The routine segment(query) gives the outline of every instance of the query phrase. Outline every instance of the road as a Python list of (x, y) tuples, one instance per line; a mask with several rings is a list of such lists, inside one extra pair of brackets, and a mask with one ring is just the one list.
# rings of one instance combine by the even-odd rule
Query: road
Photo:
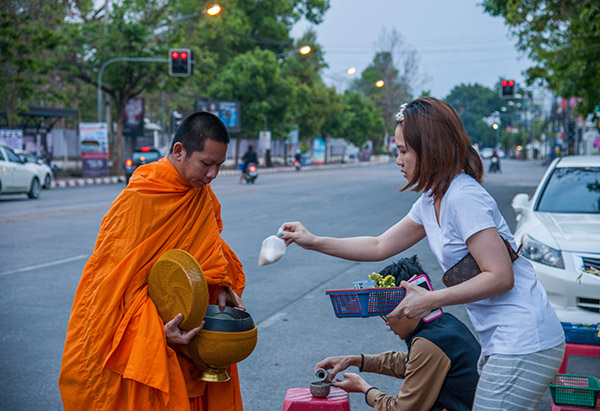
[[(235, 251), (245, 267), (247, 285), (242, 299), (259, 328), (259, 341), (253, 354), (239, 365), (245, 409), (252, 411), (281, 409), (287, 388), (308, 387), (314, 378), (314, 364), (327, 356), (358, 353), (376, 353), (392, 349), (405, 350), (405, 344), (389, 331), (380, 318), (336, 318), (325, 290), (351, 288), (353, 281), (361, 280), (399, 258), (417, 254), (425, 270), (432, 278), (434, 287), (441, 287), (441, 271), (424, 240), (396, 258), (376, 263), (350, 262), (307, 251), (292, 244), (280, 262), (264, 267), (257, 266), (261, 240), (276, 232), (283, 221), (300, 220), (315, 234), (334, 236), (378, 235), (407, 213), (418, 193), (397, 191), (405, 183), (393, 162), (372, 166), (323, 169), (315, 172), (306, 167), (300, 172), (261, 174), (255, 185), (238, 185), (238, 176), (219, 176), (212, 185), (221, 203), (225, 228), (222, 235)], [(62, 410), (57, 383), (65, 334), (72, 301), (83, 267), (93, 248), (102, 217), (124, 186), (114, 185), (46, 190), (38, 201), (27, 200), (25, 196), (1, 196), (0, 201), (0, 303), (2, 336), (0, 340), (0, 409), (37, 410)], [(511, 197), (520, 192), (532, 193), (544, 170), (538, 163), (503, 160), (503, 174), (487, 176), (485, 186), (496, 199), (510, 226), (514, 229), (514, 214), (510, 206)], [(392, 394), (398, 391), (401, 382), (387, 377), (366, 374), (367, 381)], [(351, 393), (351, 409), (366, 409), (363, 396)], [(468, 323), (463, 307), (446, 308)]]

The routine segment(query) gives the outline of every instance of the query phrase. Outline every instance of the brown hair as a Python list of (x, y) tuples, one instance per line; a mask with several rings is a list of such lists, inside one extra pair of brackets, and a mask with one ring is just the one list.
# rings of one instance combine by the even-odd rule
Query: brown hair
[(411, 191), (420, 191), (431, 190), (433, 196), (440, 199), (445, 194), (453, 178), (462, 171), (471, 176), (481, 183), (483, 174), (483, 165), (466, 132), (458, 115), (454, 109), (443, 101), (429, 97), (425, 97), (414, 100), (406, 105), (397, 123), (397, 127), (401, 127), (406, 145), (415, 151), (417, 159), (414, 172), (407, 184), (401, 191), (416, 186)]

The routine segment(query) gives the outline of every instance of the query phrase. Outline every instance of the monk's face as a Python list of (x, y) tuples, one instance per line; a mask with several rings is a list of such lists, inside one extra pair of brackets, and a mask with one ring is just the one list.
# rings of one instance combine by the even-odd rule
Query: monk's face
[(227, 145), (214, 140), (206, 139), (203, 151), (195, 151), (190, 154), (181, 146), (178, 151), (174, 148), (177, 163), (175, 167), (184, 180), (190, 185), (196, 188), (200, 188), (209, 183), (216, 178), (220, 168), (226, 158)]

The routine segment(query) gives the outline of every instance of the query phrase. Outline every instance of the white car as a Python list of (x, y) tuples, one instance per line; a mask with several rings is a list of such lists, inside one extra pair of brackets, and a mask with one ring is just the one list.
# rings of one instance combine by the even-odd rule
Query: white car
[(31, 198), (35, 199), (39, 198), (41, 191), (41, 186), (40, 179), (30, 167), (25, 164), (13, 150), (8, 146), (0, 144), (0, 194), (13, 193), (26, 193)]
[(522, 246), (520, 254), (533, 263), (538, 279), (547, 291), (549, 300), (556, 311), (560, 321), (565, 322), (591, 324), (600, 323), (600, 276), (594, 272), (600, 273), (600, 156), (570, 156), (556, 159), (551, 163), (531, 199), (527, 194), (519, 194), (513, 197), (512, 206), (516, 213), (518, 222), (515, 234), (515, 241)]
[(42, 182), (43, 188), (47, 189), (51, 188), (53, 179), (53, 173), (51, 168), (41, 159), (30, 153), (24, 151), (18, 150), (14, 150), (19, 157), (25, 164), (27, 166), (31, 168), (38, 177), (39, 181)]

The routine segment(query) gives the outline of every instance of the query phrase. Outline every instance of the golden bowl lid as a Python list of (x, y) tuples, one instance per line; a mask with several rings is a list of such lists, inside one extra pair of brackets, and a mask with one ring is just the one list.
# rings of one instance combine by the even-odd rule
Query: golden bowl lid
[(193, 256), (183, 250), (177, 249), (172, 249), (165, 252), (160, 256), (151, 269), (148, 279), (148, 294), (156, 306), (161, 317), (165, 323), (170, 321), (179, 313), (183, 314), (183, 319), (179, 326), (183, 330), (188, 331), (200, 325), (206, 314), (208, 303), (208, 286), (203, 272), (199, 264)]

